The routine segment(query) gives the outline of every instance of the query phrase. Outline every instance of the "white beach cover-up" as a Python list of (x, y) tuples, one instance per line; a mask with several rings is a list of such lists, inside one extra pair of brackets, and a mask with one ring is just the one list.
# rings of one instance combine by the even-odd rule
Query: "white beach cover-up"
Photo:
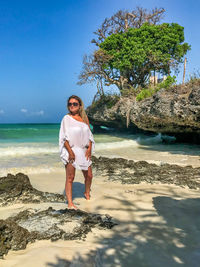
[(91, 152), (94, 153), (95, 144), (92, 132), (86, 123), (78, 121), (69, 115), (65, 115), (62, 120), (61, 122), (59, 134), (59, 149), (61, 161), (66, 165), (69, 161), (69, 155), (68, 151), (64, 145), (65, 141), (67, 140), (69, 144), (75, 155), (75, 160), (72, 164), (75, 168), (83, 170), (88, 170), (88, 167), (92, 164), (92, 160), (87, 160), (85, 154), (90, 140), (92, 143), (92, 148)]

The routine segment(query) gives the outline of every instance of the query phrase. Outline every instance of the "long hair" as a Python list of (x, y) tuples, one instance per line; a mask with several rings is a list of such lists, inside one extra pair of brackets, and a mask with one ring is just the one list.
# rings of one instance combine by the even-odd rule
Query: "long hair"
[(79, 103), (80, 107), (79, 110), (79, 114), (84, 122), (87, 124), (88, 122), (86, 113), (84, 108), (84, 104), (81, 98), (75, 95), (72, 95), (68, 98), (67, 103), (67, 107), (69, 111), (70, 112), (69, 108), (68, 107), (68, 106), (70, 99), (76, 99)]

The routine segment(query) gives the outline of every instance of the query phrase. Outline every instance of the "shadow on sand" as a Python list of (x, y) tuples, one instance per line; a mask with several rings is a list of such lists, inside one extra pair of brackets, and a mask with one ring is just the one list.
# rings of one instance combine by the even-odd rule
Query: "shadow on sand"
[[(84, 195), (85, 187), (84, 183), (77, 182), (73, 182), (73, 200), (77, 198), (84, 198)], [(63, 193), (64, 197), (66, 194), (64, 189)]]
[(128, 220), (121, 217), (115, 218), (119, 225), (110, 230), (112, 235), (108, 237), (97, 237), (97, 241), (102, 247), (95, 250), (91, 248), (85, 256), (81, 255), (81, 251), (74, 256), (72, 262), (58, 257), (56, 263), (47, 263), (47, 266), (59, 267), (62, 266), (74, 266), (88, 267), (93, 266), (104, 267), (108, 266), (141, 267), (176, 267), (180, 266), (199, 267), (200, 257), (200, 198), (193, 198), (181, 199), (171, 192), (172, 197), (164, 196), (160, 196), (154, 197), (151, 207), (147, 209), (139, 207), (136, 203), (126, 200), (122, 193), (122, 199), (111, 197), (107, 197), (106, 201), (113, 200), (119, 204), (113, 207), (105, 209), (104, 205), (96, 207), (97, 214), (102, 209), (108, 213), (112, 210), (124, 212), (128, 215)]

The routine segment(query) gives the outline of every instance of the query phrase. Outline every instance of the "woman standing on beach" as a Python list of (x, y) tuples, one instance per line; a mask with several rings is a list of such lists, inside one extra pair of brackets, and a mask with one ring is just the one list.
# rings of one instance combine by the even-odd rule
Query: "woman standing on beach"
[(90, 129), (89, 121), (85, 112), (83, 102), (80, 97), (73, 95), (68, 98), (67, 105), (69, 112), (68, 114), (64, 116), (61, 122), (59, 136), (59, 147), (60, 155), (61, 159), (65, 166), (66, 174), (66, 179), (65, 190), (68, 203), (68, 208), (73, 209), (77, 209), (72, 200), (72, 187), (75, 175), (75, 170), (78, 169), (82, 170), (85, 180), (85, 191), (84, 195), (87, 200), (91, 199), (90, 198), (90, 191), (92, 180), (91, 155), (94, 150), (95, 142), (92, 133)]

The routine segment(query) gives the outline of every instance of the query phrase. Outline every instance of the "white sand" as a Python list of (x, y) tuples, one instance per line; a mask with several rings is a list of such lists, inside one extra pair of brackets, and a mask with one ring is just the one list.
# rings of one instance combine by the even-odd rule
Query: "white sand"
[(166, 150), (168, 149), (167, 145), (161, 145), (157, 146), (157, 149), (154, 147), (143, 146), (123, 148), (123, 147), (119, 149), (119, 148), (107, 150), (96, 152), (95, 156), (116, 157), (121, 157), (127, 159), (131, 159), (135, 161), (146, 161), (150, 163), (160, 164), (162, 162), (172, 164), (176, 164), (180, 166), (185, 166), (190, 165), (194, 167), (194, 168), (200, 166), (200, 157), (199, 146), (197, 146), (193, 151), (191, 150), (187, 150), (182, 144), (178, 146), (173, 150)]
[[(10, 251), (0, 262), (1, 267), (17, 266), (15, 267), (70, 266), (133, 266), (139, 267), (144, 266), (160, 267), (183, 266), (194, 267), (199, 266), (200, 258), (200, 203), (199, 190), (191, 190), (175, 186), (158, 184), (154, 185), (145, 184), (135, 185), (124, 185), (107, 181), (106, 177), (94, 177), (92, 188), (92, 197), (90, 201), (86, 201), (83, 197), (84, 186), (82, 172), (77, 172), (74, 184), (74, 201), (80, 209), (93, 213), (108, 214), (119, 224), (110, 230), (104, 230), (94, 229), (87, 236), (86, 241), (65, 241), (61, 240), (54, 242), (47, 240), (38, 241), (32, 244), (28, 244), (26, 250)], [(64, 168), (60, 172), (48, 174), (36, 174), (28, 175), (33, 186), (39, 190), (60, 193), (64, 193), (65, 177)], [(0, 218), (4, 219), (28, 207), (40, 209), (44, 209), (50, 206), (56, 209), (65, 208), (66, 203), (44, 203), (42, 204), (20, 204), (4, 208), (0, 208)]]

